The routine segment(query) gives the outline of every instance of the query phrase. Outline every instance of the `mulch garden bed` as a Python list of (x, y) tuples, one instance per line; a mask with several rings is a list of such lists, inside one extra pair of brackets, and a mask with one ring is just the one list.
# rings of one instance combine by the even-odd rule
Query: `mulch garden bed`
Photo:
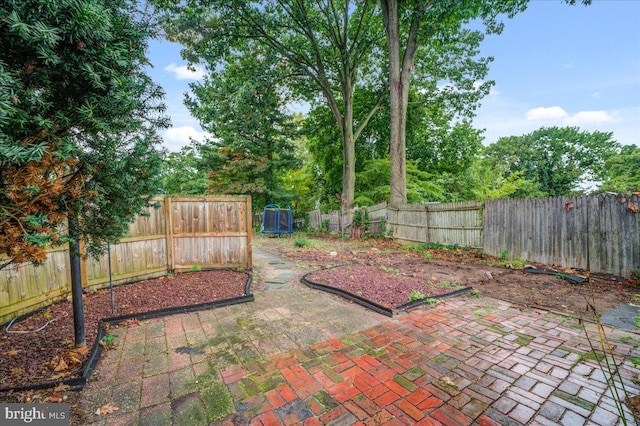
[(457, 284), (446, 280), (440, 281), (432, 277), (425, 276), (421, 274), (401, 272), (396, 269), (377, 266), (355, 264), (325, 269), (307, 274), (303, 279), (313, 284), (319, 284), (342, 290), (356, 296), (363, 297), (370, 301), (389, 309), (399, 308), (411, 301), (425, 300), (441, 296), (467, 288), (466, 286)]
[[(74, 329), (72, 304), (69, 298), (38, 311), (25, 318), (3, 326), (0, 330), (0, 389), (30, 386), (78, 377), (88, 356), (89, 349), (74, 349)], [(249, 277), (247, 273), (228, 270), (212, 270), (177, 274), (114, 287), (114, 309), (112, 313), (111, 294), (109, 289), (87, 292), (83, 297), (87, 346), (91, 348), (97, 336), (99, 321), (104, 318), (118, 316), (227, 300), (244, 296)]]

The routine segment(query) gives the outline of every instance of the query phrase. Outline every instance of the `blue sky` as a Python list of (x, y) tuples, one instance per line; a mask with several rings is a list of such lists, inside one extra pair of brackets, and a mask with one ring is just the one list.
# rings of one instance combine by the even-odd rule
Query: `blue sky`
[[(487, 36), (482, 46), (482, 56), (494, 56), (488, 78), (496, 82), (491, 94), (484, 98), (474, 123), (476, 127), (485, 129), (485, 145), (494, 142), (500, 137), (525, 134), (544, 126), (576, 126), (583, 130), (613, 132), (613, 138), (623, 144), (640, 145), (640, 0), (595, 0), (591, 6), (569, 6), (558, 0), (532, 0), (526, 11), (505, 22), (505, 29), (500, 36)], [(180, 46), (165, 41), (151, 43), (149, 57), (154, 66), (149, 75), (167, 91), (166, 102), (174, 127), (163, 134), (165, 145), (172, 152), (189, 143), (189, 137), (200, 138), (204, 135), (198, 123), (183, 105), (184, 93), (189, 90), (188, 83), (201, 78), (202, 74), (189, 72), (180, 56)]]

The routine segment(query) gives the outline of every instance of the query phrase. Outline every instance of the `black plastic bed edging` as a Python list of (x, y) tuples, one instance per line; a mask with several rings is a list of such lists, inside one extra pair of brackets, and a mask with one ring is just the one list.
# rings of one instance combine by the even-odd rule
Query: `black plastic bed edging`
[[(338, 295), (347, 299), (364, 307), (386, 316), (393, 317), (394, 313), (393, 309), (386, 307), (362, 297), (341, 289), (327, 285), (316, 283), (307, 279), (307, 275), (318, 271), (313, 271), (303, 275), (300, 281), (305, 285), (311, 288), (316, 289)], [(428, 299), (443, 299), (458, 296), (474, 289), (470, 286), (444, 294), (430, 296), (426, 296), (425, 298), (409, 302), (395, 307), (396, 310), (402, 311), (426, 304)], [(337, 265), (326, 269), (331, 269), (340, 267), (346, 265)]]
[[(114, 325), (129, 319), (144, 320), (182, 313), (193, 312), (213, 308), (217, 308), (254, 301), (254, 295), (249, 291), (252, 283), (252, 274), (249, 272), (247, 282), (245, 285), (245, 296), (193, 305), (167, 308), (139, 313), (130, 314), (111, 317), (106, 317), (99, 320), (98, 325), (98, 333), (89, 355), (82, 368), (82, 375), (78, 377), (18, 387), (0, 388), (0, 392), (34, 390), (45, 389), (54, 387), (63, 384), (70, 387), (71, 390), (81, 390), (85, 385), (87, 381), (94, 371), (103, 349), (100, 342), (106, 333), (103, 323)], [(24, 316), (33, 315), (33, 312)]]
[(553, 269), (547, 268), (525, 267), (523, 271), (528, 273), (552, 275), (565, 280), (572, 284), (582, 284), (587, 282), (587, 278), (581, 276), (563, 273), (559, 271)]
[(421, 305), (426, 304), (429, 299), (436, 299), (438, 300), (453, 297), (470, 292), (474, 288), (469, 286), (464, 288), (447, 293), (438, 295), (428, 296), (424, 298), (405, 303), (395, 308), (402, 311), (414, 308)]
[(364, 307), (386, 316), (393, 317), (393, 313), (392, 309), (388, 308), (364, 298), (344, 290), (329, 286), (313, 282), (307, 279), (306, 276), (313, 272), (309, 272), (302, 277), (300, 281), (307, 286), (311, 288), (332, 293), (345, 298)]

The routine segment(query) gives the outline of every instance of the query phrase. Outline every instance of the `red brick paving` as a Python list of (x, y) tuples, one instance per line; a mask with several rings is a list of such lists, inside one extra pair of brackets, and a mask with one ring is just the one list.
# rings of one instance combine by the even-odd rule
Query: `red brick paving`
[[(278, 356), (270, 361), (288, 383), (265, 393), (272, 409), (257, 418), (264, 424), (288, 424), (315, 425), (336, 422), (340, 424), (386, 425), (405, 424), (458, 426), (470, 425), (491, 426), (505, 423), (524, 424), (536, 419), (541, 424), (550, 423), (542, 411), (530, 408), (532, 396), (542, 402), (555, 391), (559, 384), (571, 374), (579, 374), (586, 385), (604, 390), (606, 386), (601, 382), (586, 384), (594, 368), (586, 368), (569, 350), (558, 352), (557, 348), (578, 346), (585, 341), (574, 330), (565, 328), (567, 338), (549, 335), (550, 330), (558, 330), (565, 327), (558, 316), (539, 322), (542, 313), (535, 311), (524, 313), (503, 304), (496, 314), (477, 317), (459, 301), (440, 305), (430, 310), (416, 311), (401, 318), (341, 339), (333, 339), (313, 345), (306, 351), (298, 351), (298, 357)], [(307, 408), (303, 413), (277, 409), (302, 401)], [(240, 380), (240, 370), (229, 370), (222, 374), (225, 381)], [(524, 338), (525, 346), (515, 343), (516, 332)], [(505, 395), (519, 400), (505, 406)], [(573, 402), (567, 401), (560, 409), (568, 412)], [(543, 381), (544, 370), (557, 372)], [(582, 416), (571, 411), (571, 416), (589, 419), (583, 409)], [(541, 351), (535, 356), (527, 356), (534, 351)]]
[[(443, 302), (433, 307), (419, 309), (371, 328), (273, 356), (216, 369), (217, 380), (227, 387), (238, 412), (217, 424), (284, 425), (367, 425), (494, 426), (498, 425), (583, 423), (599, 426), (617, 423), (618, 415), (597, 364), (581, 357), (591, 349), (577, 322), (542, 311), (517, 309), (504, 302), (488, 299), (467, 299)], [(105, 388), (124, 382), (140, 380), (140, 395), (137, 407), (124, 409), (107, 424), (144, 422), (140, 413), (151, 413), (158, 407), (166, 407), (177, 399), (168, 377), (183, 371), (196, 378), (210, 369), (204, 359), (170, 350), (163, 356), (157, 353), (139, 354), (134, 350), (142, 344), (144, 323), (136, 333), (127, 334), (122, 352), (131, 356), (105, 363), (100, 368)], [(619, 362), (625, 361), (622, 371), (625, 378), (639, 377), (640, 371), (630, 360), (640, 358), (640, 347), (619, 342), (621, 335), (617, 330), (612, 343)], [(192, 329), (197, 332), (199, 323), (182, 316), (163, 320), (168, 339), (180, 343), (183, 330)], [(624, 383), (632, 395), (640, 393), (636, 384)], [(192, 390), (185, 381), (181, 395)], [(149, 370), (146, 366), (150, 361), (157, 369)]]

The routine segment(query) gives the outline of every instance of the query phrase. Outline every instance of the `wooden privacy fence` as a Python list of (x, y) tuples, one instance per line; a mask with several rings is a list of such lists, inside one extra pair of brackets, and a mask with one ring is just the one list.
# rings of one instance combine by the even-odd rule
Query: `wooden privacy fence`
[[(391, 208), (384, 203), (368, 207), (370, 218), (375, 217), (378, 224), (386, 222), (384, 228), (388, 234), (401, 241), (417, 243), (434, 243), (480, 248), (486, 253), (495, 256), (500, 256), (504, 253), (511, 258), (567, 267), (581, 268), (586, 270), (629, 277), (632, 270), (640, 271), (640, 214), (636, 210), (640, 203), (638, 195), (631, 196), (607, 194), (601, 195), (570, 197), (554, 197), (538, 199), (511, 199), (446, 203), (406, 204)], [(323, 223), (327, 224), (331, 232), (350, 231), (352, 212), (333, 212), (324, 214), (317, 210), (309, 213), (309, 224), (314, 229), (320, 229)], [(370, 230), (374, 232), (373, 223), (371, 219)]]
[[(109, 266), (111, 266), (111, 282), (115, 285), (161, 276), (170, 271), (187, 271), (191, 269), (224, 268), (252, 268), (251, 221), (251, 200), (249, 196), (232, 196), (186, 197), (168, 196), (154, 200), (154, 206), (148, 208), (145, 215), (138, 216), (130, 226), (127, 234), (116, 244), (110, 245), (110, 257), (106, 254), (97, 259), (92, 258), (82, 259), (81, 272), (83, 287), (102, 288), (110, 284)], [(41, 267), (30, 264), (11, 265), (0, 271), (0, 324), (50, 303), (69, 294), (71, 283), (68, 248), (59, 247), (47, 250), (48, 259)]]
[(636, 212), (640, 201), (638, 196), (629, 197), (624, 195), (603, 194), (595, 196), (560, 197), (537, 199), (495, 200), (486, 201), (483, 220), (484, 238), (483, 248), (485, 253), (499, 257), (504, 251), (512, 258), (519, 258), (551, 265), (559, 265), (627, 277), (633, 269), (640, 272), (640, 213)]

